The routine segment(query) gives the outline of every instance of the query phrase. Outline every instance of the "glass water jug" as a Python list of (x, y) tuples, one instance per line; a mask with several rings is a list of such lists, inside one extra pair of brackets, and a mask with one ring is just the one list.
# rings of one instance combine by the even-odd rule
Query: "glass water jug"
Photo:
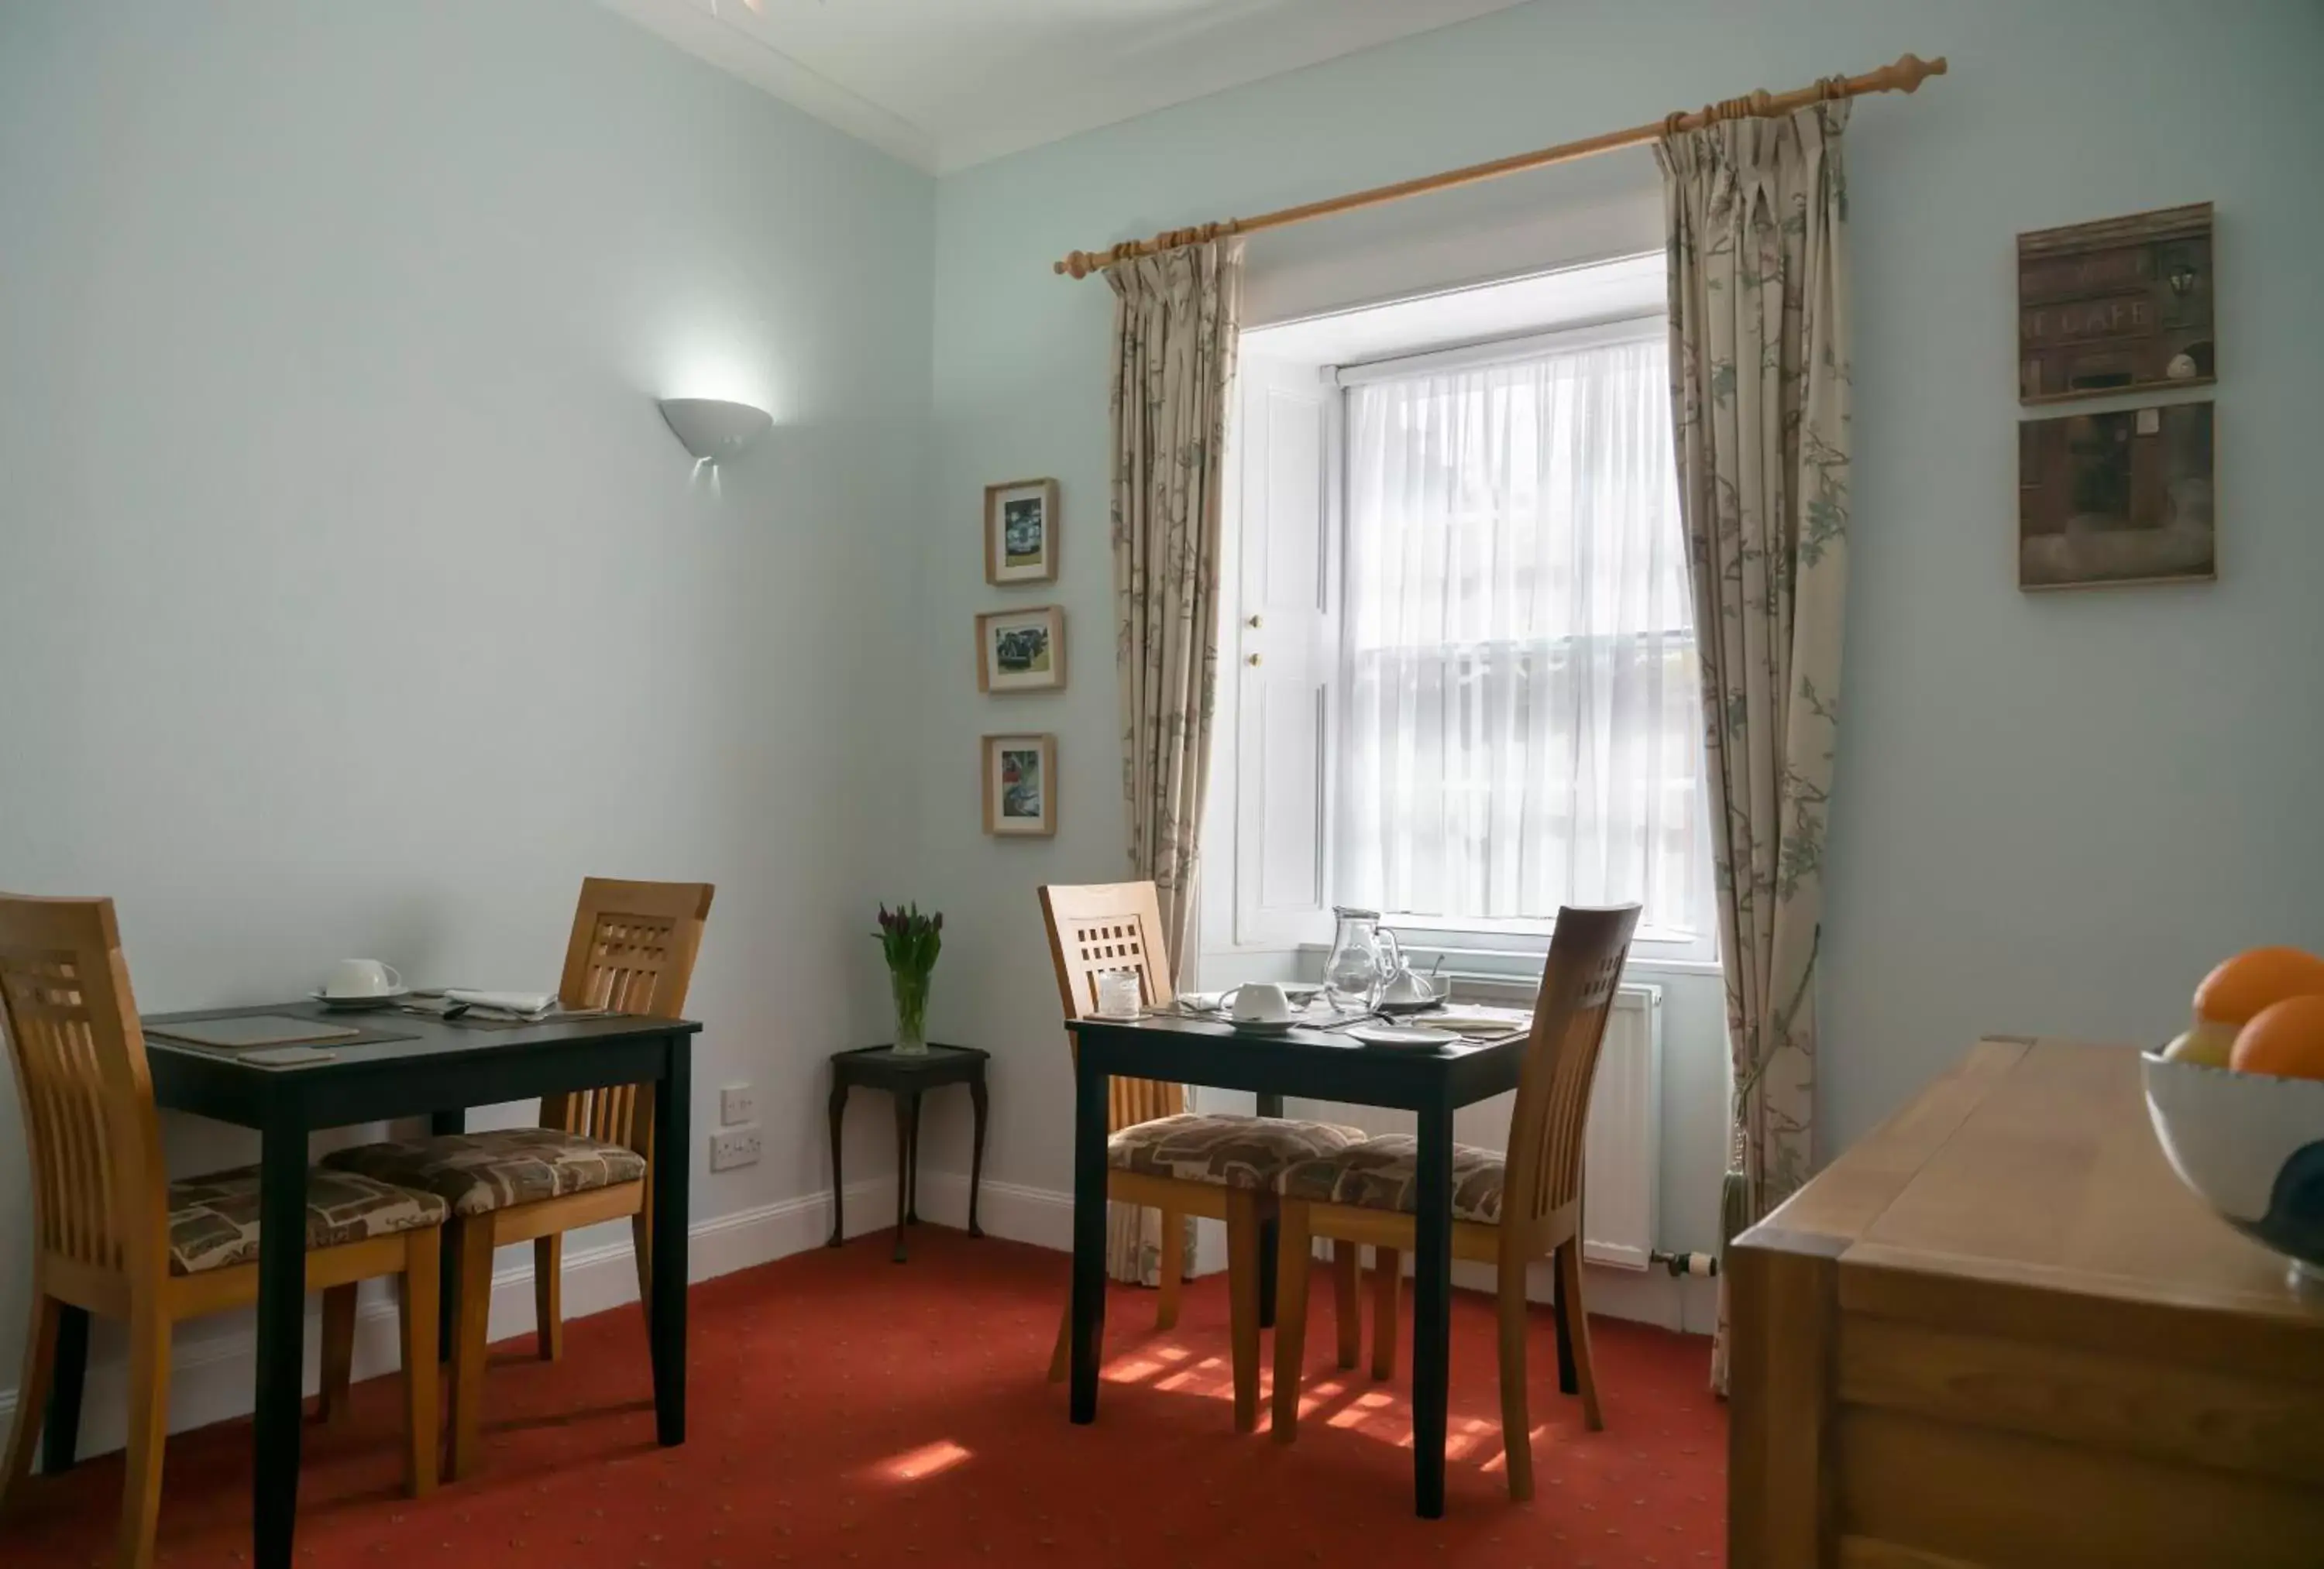
[(1334, 907), (1335, 934), (1323, 977), (1327, 1002), (1337, 1009), (1370, 1010), (1377, 1005), (1382, 986), (1404, 966), (1394, 933), (1380, 928), (1381, 912), (1352, 907)]

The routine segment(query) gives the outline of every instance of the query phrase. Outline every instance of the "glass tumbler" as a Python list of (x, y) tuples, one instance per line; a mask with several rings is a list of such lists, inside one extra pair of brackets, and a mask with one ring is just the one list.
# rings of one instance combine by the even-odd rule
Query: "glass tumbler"
[(1101, 972), (1096, 978), (1096, 1011), (1100, 1015), (1119, 1018), (1133, 1017), (1139, 1012), (1142, 997), (1139, 974), (1133, 969)]

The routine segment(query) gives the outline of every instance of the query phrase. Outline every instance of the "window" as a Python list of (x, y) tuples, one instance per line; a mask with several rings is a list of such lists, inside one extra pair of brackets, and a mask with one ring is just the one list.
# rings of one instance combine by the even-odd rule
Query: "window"
[[(1332, 904), (1373, 906), (1421, 944), (1458, 952), (1452, 968), (1499, 969), (1490, 950), (1538, 953), (1559, 905), (1638, 900), (1645, 906), (1637, 957), (1705, 963), (1717, 958), (1698, 670), (1671, 443), (1662, 260), (1658, 255), (1247, 334), (1226, 501), (1231, 588), (1224, 655), (1237, 674), (1222, 686), (1204, 914), (1205, 948), (1276, 949), (1328, 940)], [(1405, 347), (1471, 336), (1502, 290), (1513, 305), (1499, 341), (1416, 356)], [(1563, 326), (1583, 315), (1622, 318), (1586, 328)]]
[(1333, 902), (1486, 929), (1547, 921), (1560, 905), (1641, 901), (1647, 938), (1695, 949), (1710, 935), (1710, 856), (1702, 803), (1701, 698), (1670, 436), (1666, 342), (1661, 322), (1648, 321), (1453, 357), (1453, 362), (1382, 367), (1344, 377), (1344, 545), (1331, 865)]

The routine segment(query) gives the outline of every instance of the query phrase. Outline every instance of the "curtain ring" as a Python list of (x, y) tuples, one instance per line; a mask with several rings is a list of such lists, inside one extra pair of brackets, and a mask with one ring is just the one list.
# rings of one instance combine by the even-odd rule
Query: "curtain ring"
[(1675, 138), (1686, 129), (1685, 123), (1689, 117), (1689, 111), (1679, 110), (1671, 112), (1664, 120), (1664, 133), (1666, 138)]
[(1817, 87), (1821, 102), (1835, 102), (1848, 97), (1847, 79), (1844, 76), (1835, 75), (1818, 79)]

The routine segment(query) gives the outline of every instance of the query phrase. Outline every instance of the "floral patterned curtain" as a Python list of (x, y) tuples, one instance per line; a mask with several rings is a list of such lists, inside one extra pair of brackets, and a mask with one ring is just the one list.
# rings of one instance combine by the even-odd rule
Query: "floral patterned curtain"
[[(1733, 1079), (1731, 1158), (1724, 1207), (1728, 1237), (1774, 1209), (1805, 1180), (1814, 1158), (1815, 999), (1825, 833), (1836, 738), (1850, 454), (1843, 99), (1831, 99), (1784, 118), (1743, 117), (1665, 137), (1656, 149), (1666, 196), (1674, 428), (1705, 702), (1707, 760)], [(1711, 1384), (1726, 1389), (1728, 1340), (1723, 1282)]]
[[(1223, 441), (1238, 344), (1242, 241), (1226, 237), (1120, 262), (1105, 273), (1116, 294), (1111, 522), (1129, 850), (1133, 875), (1155, 882), (1169, 953), (1183, 962), (1193, 939), (1194, 876), (1209, 771), (1218, 648)], [(1158, 1280), (1159, 1220), (1156, 1212), (1116, 1204), (1108, 1221), (1108, 1270), (1114, 1278), (1154, 1284)]]

